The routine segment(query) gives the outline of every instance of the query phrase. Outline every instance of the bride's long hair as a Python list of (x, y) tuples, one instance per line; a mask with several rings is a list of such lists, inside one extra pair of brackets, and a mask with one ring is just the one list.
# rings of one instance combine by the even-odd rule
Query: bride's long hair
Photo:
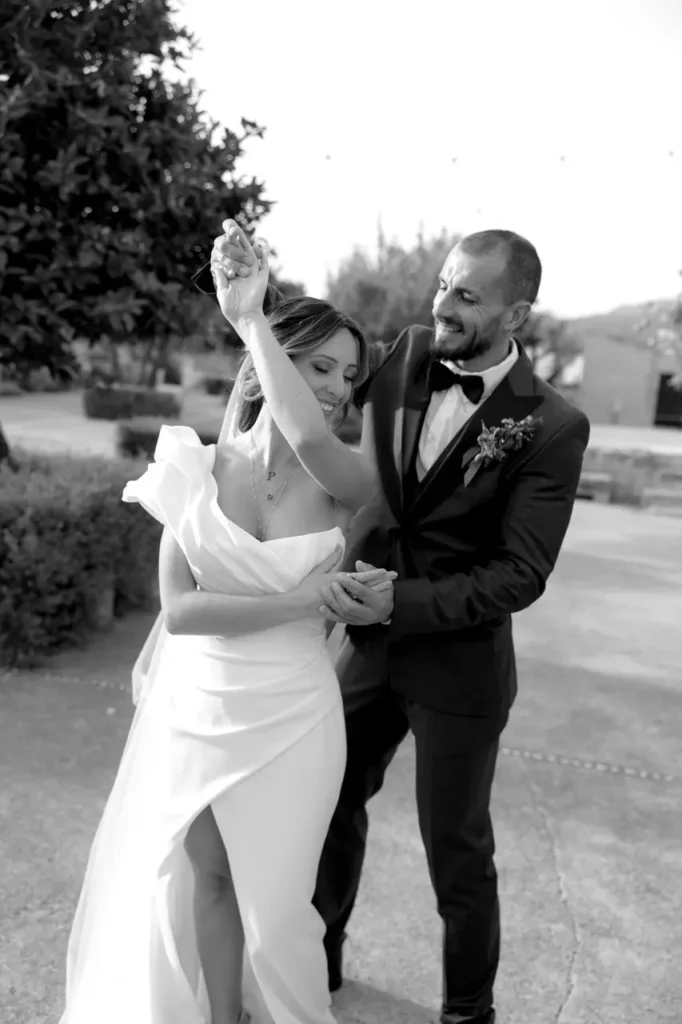
[[(369, 366), (368, 345), (360, 328), (352, 318), (340, 312), (330, 303), (325, 300), (309, 297), (297, 297), (281, 301), (266, 316), (275, 338), (291, 358), (312, 352), (328, 341), (340, 330), (347, 329), (356, 340), (358, 349), (358, 372), (353, 382), (354, 389), (367, 379)], [(259, 415), (263, 404), (263, 395), (250, 354), (246, 352), (229, 399), (219, 438), (219, 444), (230, 437), (251, 430)]]

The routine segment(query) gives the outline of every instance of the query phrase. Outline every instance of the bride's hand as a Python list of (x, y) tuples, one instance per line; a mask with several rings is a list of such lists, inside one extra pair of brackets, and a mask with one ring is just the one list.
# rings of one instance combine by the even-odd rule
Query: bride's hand
[(304, 602), (306, 613), (313, 615), (317, 613), (321, 603), (323, 594), (335, 578), (343, 557), (343, 548), (337, 547), (329, 556), (315, 567), (301, 582), (293, 593)]
[[(269, 266), (267, 253), (261, 246), (257, 255), (242, 229), (233, 220), (222, 223), (225, 234), (215, 241), (211, 257), (211, 270), (221, 311), (230, 324), (236, 328), (240, 321), (261, 312), (269, 278)], [(226, 245), (232, 250), (236, 248), (243, 253), (244, 261), (237, 276), (228, 276), (233, 262), (226, 255)]]

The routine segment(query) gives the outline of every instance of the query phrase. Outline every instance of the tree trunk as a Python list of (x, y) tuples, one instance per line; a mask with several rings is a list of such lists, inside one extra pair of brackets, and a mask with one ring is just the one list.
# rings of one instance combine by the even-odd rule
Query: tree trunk
[(18, 466), (11, 453), (8, 442), (0, 424), (0, 466), (6, 462), (12, 470), (17, 470)]

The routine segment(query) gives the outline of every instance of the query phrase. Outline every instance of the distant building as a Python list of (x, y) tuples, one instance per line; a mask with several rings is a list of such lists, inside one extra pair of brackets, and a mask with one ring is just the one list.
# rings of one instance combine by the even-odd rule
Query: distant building
[(572, 321), (572, 327), (584, 346), (584, 364), (581, 384), (574, 390), (574, 400), (594, 424), (616, 424), (640, 427), (665, 426), (682, 429), (682, 390), (671, 383), (674, 374), (678, 368), (673, 357), (666, 357), (648, 347), (638, 328), (645, 314), (644, 307), (625, 307), (607, 314)]

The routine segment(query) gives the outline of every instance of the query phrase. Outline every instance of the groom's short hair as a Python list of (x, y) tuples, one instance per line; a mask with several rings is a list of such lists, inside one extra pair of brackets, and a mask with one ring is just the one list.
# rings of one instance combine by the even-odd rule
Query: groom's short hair
[(506, 299), (510, 304), (521, 301), (534, 304), (538, 295), (542, 274), (542, 265), (535, 247), (526, 239), (512, 231), (497, 229), (490, 229), (466, 235), (458, 244), (458, 249), (470, 255), (484, 255), (500, 249), (506, 257), (505, 288)]

